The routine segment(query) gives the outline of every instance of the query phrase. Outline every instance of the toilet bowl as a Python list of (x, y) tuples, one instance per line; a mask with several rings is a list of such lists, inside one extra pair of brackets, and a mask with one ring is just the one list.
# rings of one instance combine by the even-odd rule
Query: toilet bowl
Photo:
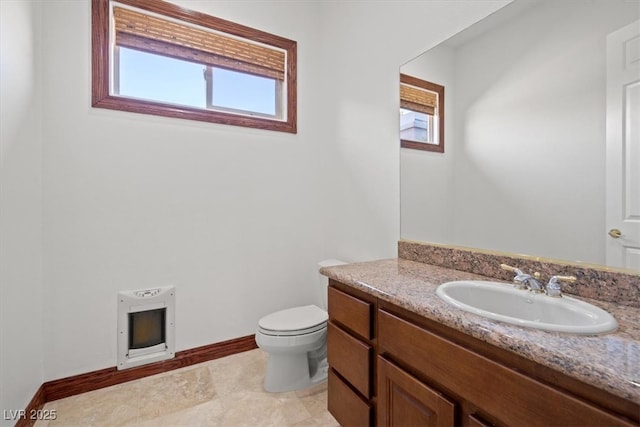
[[(262, 317), (259, 321), (255, 338), (258, 346), (269, 354), (265, 376), (264, 387), (267, 392), (281, 392), (301, 389), (326, 381), (328, 368), (326, 357), (326, 339), (328, 315), (326, 309), (328, 279), (318, 273), (317, 305), (309, 305), (285, 309)], [(346, 263), (336, 260), (326, 260), (319, 263), (318, 267), (341, 265)]]

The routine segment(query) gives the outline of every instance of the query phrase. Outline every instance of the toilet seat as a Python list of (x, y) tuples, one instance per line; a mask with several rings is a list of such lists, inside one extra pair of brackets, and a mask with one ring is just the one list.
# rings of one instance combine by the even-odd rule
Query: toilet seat
[(306, 306), (296, 307), (279, 311), (265, 316), (258, 321), (259, 332), (265, 335), (280, 336), (288, 336), (309, 334), (326, 328), (328, 317), (327, 312), (314, 305), (308, 305)]

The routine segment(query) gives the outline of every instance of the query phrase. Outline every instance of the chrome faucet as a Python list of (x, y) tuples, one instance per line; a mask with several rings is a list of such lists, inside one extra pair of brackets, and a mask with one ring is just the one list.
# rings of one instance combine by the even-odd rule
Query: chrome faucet
[(516, 274), (513, 280), (515, 287), (519, 289), (528, 289), (534, 292), (541, 293), (545, 292), (543, 285), (537, 280), (540, 278), (540, 274), (536, 272), (532, 275), (527, 274), (523, 272), (519, 269), (505, 264), (501, 264), (502, 269), (514, 272)]
[(505, 264), (501, 264), (502, 269), (514, 272), (515, 276), (513, 280), (515, 287), (519, 289), (526, 289), (538, 293), (544, 293), (551, 297), (562, 297), (560, 281), (572, 283), (578, 280), (573, 276), (565, 276), (555, 275), (550, 278), (546, 286), (542, 285), (539, 281), (541, 273), (535, 272), (533, 276), (525, 273), (519, 269)]
[(544, 292), (544, 288), (537, 279), (539, 277), (539, 273), (534, 273), (534, 277), (528, 274), (522, 273), (518, 274), (518, 272), (514, 278), (514, 282), (521, 283), (523, 284), (525, 289), (528, 289), (535, 292), (540, 292), (540, 293)]
[(561, 276), (557, 275), (551, 277), (546, 287), (546, 295), (553, 297), (562, 297), (561, 288), (559, 281), (563, 281), (571, 283), (576, 282), (577, 278), (573, 276)]

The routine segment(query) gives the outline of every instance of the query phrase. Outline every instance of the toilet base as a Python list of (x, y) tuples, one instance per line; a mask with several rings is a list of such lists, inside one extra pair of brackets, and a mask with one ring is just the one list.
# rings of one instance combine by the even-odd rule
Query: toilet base
[(256, 338), (257, 345), (268, 354), (267, 368), (265, 375), (264, 389), (268, 392), (282, 392), (302, 389), (320, 383), (326, 379), (328, 367), (326, 362), (327, 354), (326, 340), (327, 328), (325, 328), (307, 334), (288, 336), (278, 336), (266, 335), (258, 331)]
[(264, 389), (268, 392), (283, 392), (303, 389), (323, 382), (327, 379), (328, 365), (325, 359), (317, 364), (315, 372), (310, 376), (310, 371), (309, 360), (305, 354), (290, 355), (286, 354), (269, 354), (264, 384)]

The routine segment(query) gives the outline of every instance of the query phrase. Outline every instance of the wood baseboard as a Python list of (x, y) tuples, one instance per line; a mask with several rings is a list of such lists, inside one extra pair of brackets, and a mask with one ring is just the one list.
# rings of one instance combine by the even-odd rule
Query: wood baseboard
[[(196, 364), (239, 353), (257, 348), (254, 334), (230, 340), (177, 352), (173, 359), (157, 362), (142, 366), (121, 370), (117, 370), (116, 366), (83, 374), (46, 382), (38, 390), (26, 410), (27, 414), (40, 408), (47, 402), (110, 386)], [(35, 421), (20, 419), (15, 427), (25, 427), (33, 425)]]
[(15, 425), (17, 427), (30, 427), (34, 425), (38, 417), (31, 416), (37, 413), (37, 410), (43, 406), (46, 402), (45, 398), (46, 398), (45, 394), (44, 385), (41, 385), (36, 392), (25, 410), (24, 416), (18, 419)]

